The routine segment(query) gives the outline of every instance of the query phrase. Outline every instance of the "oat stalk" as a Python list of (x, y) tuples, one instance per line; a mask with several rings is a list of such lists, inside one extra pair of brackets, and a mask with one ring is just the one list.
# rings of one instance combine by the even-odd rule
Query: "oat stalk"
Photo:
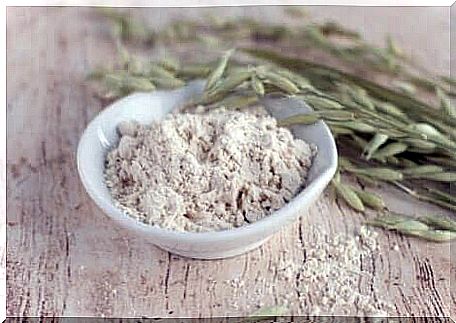
[[(408, 58), (391, 37), (387, 37), (385, 49), (372, 46), (362, 39), (360, 34), (331, 22), (315, 23), (308, 18), (302, 27), (293, 30), (279, 25), (267, 24), (248, 18), (228, 20), (210, 16), (204, 26), (194, 21), (178, 21), (158, 33), (118, 11), (108, 10), (103, 13), (113, 22), (120, 62), (114, 69), (100, 69), (91, 74), (91, 79), (105, 83), (105, 97), (112, 99), (137, 91), (152, 91), (158, 88), (178, 88), (195, 79), (208, 79), (202, 100), (189, 105), (203, 104), (214, 106), (221, 105), (236, 109), (256, 104), (266, 95), (294, 96), (312, 107), (314, 112), (278, 121), (283, 126), (313, 123), (323, 119), (331, 129), (339, 147), (356, 147), (355, 151), (340, 150), (342, 157), (340, 171), (351, 175), (367, 185), (386, 183), (397, 187), (417, 199), (438, 205), (456, 212), (456, 200), (451, 193), (456, 177), (456, 125), (455, 108), (451, 101), (456, 83), (454, 79), (434, 75)], [(234, 47), (254, 58), (257, 64), (248, 66), (233, 61), (227, 64), (234, 51), (229, 50), (217, 61), (200, 64), (184, 64), (169, 57), (157, 63), (141, 61), (129, 53), (122, 42), (136, 41), (163, 46), (176, 41), (186, 41), (200, 44), (207, 47), (219, 42)], [(344, 61), (364, 64), (374, 73), (382, 73), (394, 79), (388, 87), (327, 65), (290, 57), (267, 49), (237, 46), (245, 41), (256, 44), (265, 40), (276, 44), (295, 43), (297, 48), (313, 46)], [(376, 194), (333, 180), (332, 184), (340, 198), (355, 210), (364, 211), (366, 207), (380, 211), (387, 209), (383, 199)], [(434, 95), (436, 105), (416, 99), (415, 92), (426, 91)], [(333, 40), (342, 36), (351, 41), (350, 45), (344, 47)], [(420, 236), (431, 239), (429, 235), (442, 234), (425, 232)], [(430, 182), (441, 185), (428, 187)]]

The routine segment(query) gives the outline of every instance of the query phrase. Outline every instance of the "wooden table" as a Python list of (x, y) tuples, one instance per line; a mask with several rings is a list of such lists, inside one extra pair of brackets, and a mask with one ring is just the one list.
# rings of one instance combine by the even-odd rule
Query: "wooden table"
[[(246, 280), (246, 289), (253, 292), (267, 284), (276, 284), (275, 293), (263, 296), (262, 303), (273, 306), (280, 294), (296, 287), (278, 281), (267, 269), (268, 262), (281, 256), (283, 250), (289, 250), (288, 257), (299, 257), (311, 238), (308, 227), (320, 225), (330, 234), (337, 232), (354, 233), (363, 220), (363, 216), (355, 213), (325, 195), (292, 226), (282, 231), (262, 247), (238, 258), (216, 261), (201, 261), (185, 259), (171, 255), (126, 233), (109, 220), (88, 197), (79, 180), (76, 168), (75, 153), (79, 138), (86, 125), (103, 108), (84, 78), (87, 72), (102, 63), (114, 61), (115, 49), (107, 30), (91, 8), (7, 8), (7, 124), (7, 240), (7, 315), (110, 316), (180, 316), (193, 317), (246, 315), (252, 310), (243, 294), (236, 294), (222, 282), (235, 278)], [(395, 304), (393, 315), (410, 316), (456, 316), (456, 289), (453, 282), (456, 276), (455, 244), (431, 244), (391, 233), (379, 232), (380, 252), (363, 261), (363, 265), (373, 272), (375, 279), (361, 282), (358, 287), (361, 291), (369, 291), (373, 285), (380, 291), (377, 296)], [(374, 42), (382, 42), (385, 32), (391, 32), (409, 53), (436, 72), (447, 73), (449, 66), (449, 33), (448, 8), (377, 8), (320, 7), (309, 9), (318, 18), (333, 18), (352, 27), (358, 27)], [(436, 208), (412, 200), (402, 193), (384, 188), (388, 201), (396, 209), (412, 214), (441, 211)], [(158, 26), (175, 17), (198, 16), (204, 9), (141, 9), (136, 12)], [(220, 15), (242, 14), (276, 21), (282, 14), (278, 8), (219, 8)], [(306, 315), (308, 308), (296, 306), (292, 313)], [(238, 310), (231, 306), (233, 299), (239, 304)], [(255, 281), (255, 276), (265, 279)]]

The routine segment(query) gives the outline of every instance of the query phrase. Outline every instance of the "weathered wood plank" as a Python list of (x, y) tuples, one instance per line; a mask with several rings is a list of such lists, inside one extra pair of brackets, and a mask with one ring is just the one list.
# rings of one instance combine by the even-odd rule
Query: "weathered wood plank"
[[(280, 257), (293, 257), (297, 262), (305, 260), (304, 250), (313, 238), (310, 227), (320, 226), (330, 235), (340, 232), (353, 233), (364, 218), (325, 196), (302, 217), (301, 221), (282, 231), (262, 247), (246, 255), (230, 259), (214, 261), (189, 260), (173, 256), (117, 228), (89, 199), (78, 179), (75, 161), (76, 146), (83, 128), (103, 108), (84, 80), (86, 73), (98, 64), (112, 62), (115, 54), (114, 46), (109, 40), (108, 31), (89, 8), (8, 8), (7, 106), (8, 128), (7, 191), (8, 195), (7, 208), (8, 247), (7, 252), (7, 311), (8, 315), (129, 316), (232, 316), (249, 314), (259, 302), (265, 305), (280, 304), (285, 294), (298, 294), (295, 282), (280, 280), (269, 264)], [(454, 246), (431, 244), (389, 233), (380, 233), (381, 252), (368, 259), (362, 259), (362, 266), (374, 274), (372, 282), (360, 279), (359, 290), (370, 294), (373, 284), (379, 291), (377, 297), (394, 303), (397, 311), (391, 314), (408, 316), (435, 315), (442, 316), (456, 313), (456, 291), (450, 287), (449, 280), (456, 277)], [(373, 41), (380, 41), (386, 27), (402, 40), (406, 50), (424, 60), (429, 60), (429, 67), (442, 73), (448, 68), (448, 25), (444, 9), (403, 8), (400, 15), (385, 8), (331, 8), (312, 8), (318, 17), (338, 17), (340, 21), (360, 26)], [(409, 213), (438, 212), (437, 208), (413, 201), (400, 192), (382, 189), (396, 209)], [(144, 9), (137, 13), (160, 25), (173, 17), (202, 14), (200, 9)], [(278, 18), (277, 9), (221, 8), (224, 14), (251, 14), (272, 19)], [(294, 314), (307, 314), (311, 305), (295, 302), (291, 309)], [(245, 288), (237, 291), (224, 281), (237, 278), (245, 283)], [(411, 24), (417, 19), (427, 23), (424, 27)], [(268, 286), (273, 286), (272, 292), (264, 294)], [(402, 24), (396, 21), (399, 16)]]

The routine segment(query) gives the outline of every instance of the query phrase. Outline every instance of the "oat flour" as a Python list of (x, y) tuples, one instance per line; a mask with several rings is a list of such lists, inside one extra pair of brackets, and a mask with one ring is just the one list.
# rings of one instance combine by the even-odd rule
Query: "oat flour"
[(222, 230), (241, 226), (259, 220), (280, 208), (297, 194), (303, 186), (315, 151), (307, 142), (294, 138), (289, 130), (277, 126), (274, 118), (241, 112), (218, 109), (206, 113), (170, 115), (160, 122), (155, 122), (147, 126), (132, 122), (121, 123), (118, 128), (121, 138), (118, 146), (108, 154), (106, 165), (106, 182), (114, 199), (130, 215), (145, 223), (179, 231), (201, 231)]
[[(274, 255), (267, 259), (255, 258), (255, 253), (248, 254), (249, 263), (257, 267), (264, 267), (268, 269), (256, 276), (255, 280), (243, 277), (225, 281), (223, 288), (225, 294), (231, 295), (229, 305), (232, 311), (242, 311), (251, 312), (264, 306), (282, 306), (299, 315), (331, 315), (370, 316), (385, 317), (395, 312), (394, 304), (378, 296), (383, 294), (375, 283), (375, 278), (368, 266), (375, 261), (379, 253), (376, 233), (363, 226), (355, 234), (347, 233), (330, 233), (320, 226), (306, 225), (306, 231), (310, 241), (297, 241), (296, 249), (297, 253), (292, 250), (282, 250), (278, 256)], [(271, 294), (274, 303), (264, 303), (265, 299), (271, 300)], [(304, 259), (297, 255), (304, 252)]]

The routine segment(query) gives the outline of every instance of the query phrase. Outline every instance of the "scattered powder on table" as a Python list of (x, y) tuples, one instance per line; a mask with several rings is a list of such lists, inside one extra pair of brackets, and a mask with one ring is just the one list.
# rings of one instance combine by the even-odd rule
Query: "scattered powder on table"
[[(301, 301), (311, 305), (311, 313), (315, 315), (326, 313), (339, 313), (349, 315), (386, 316), (388, 311), (393, 309), (392, 305), (382, 300), (377, 299), (378, 291), (374, 285), (370, 286), (367, 291), (360, 291), (359, 286), (361, 279), (371, 283), (373, 278), (372, 274), (362, 268), (362, 261), (370, 262), (373, 253), (378, 251), (375, 233), (362, 226), (357, 236), (338, 234), (331, 238), (317, 237), (307, 250), (306, 261), (300, 269), (298, 276), (298, 285), (301, 290)], [(317, 301), (312, 304), (308, 297), (312, 293), (312, 299)]]
[(316, 152), (314, 147), (299, 139), (295, 139), (288, 129), (278, 127), (274, 118), (268, 116), (222, 109), (218, 109), (203, 113), (194, 113), (171, 114), (161, 121), (146, 125), (133, 122), (123, 122), (117, 127), (121, 137), (118, 146), (108, 154), (106, 164), (106, 183), (116, 203), (131, 216), (145, 223), (173, 230), (194, 232), (224, 230), (254, 222), (281, 208), (303, 188), (312, 159)]
[[(371, 272), (365, 268), (373, 260), (372, 257), (379, 252), (376, 240), (377, 234), (363, 226), (356, 235), (343, 234), (329, 235), (320, 227), (309, 227), (305, 228), (312, 237), (312, 241), (304, 245), (305, 258), (303, 262), (297, 260), (290, 251), (282, 253), (281, 257), (270, 260), (268, 274), (271, 278), (267, 279), (266, 275), (259, 281), (251, 285), (251, 280), (245, 281), (238, 278), (227, 281), (227, 285), (232, 287), (232, 293), (240, 298), (231, 297), (233, 310), (238, 310), (240, 301), (246, 301), (239, 291), (248, 290), (247, 301), (248, 306), (245, 310), (249, 312), (264, 305), (265, 296), (273, 295), (277, 304), (265, 304), (284, 306), (294, 311), (295, 315), (327, 315), (376, 316), (385, 317), (395, 309), (391, 303), (378, 298), (379, 292), (377, 288), (373, 283), (374, 278)], [(283, 291), (276, 291), (276, 286), (289, 286)], [(303, 245), (300, 241), (296, 247), (302, 249)], [(260, 289), (261, 293), (251, 292)], [(359, 288), (367, 285), (366, 290)]]

